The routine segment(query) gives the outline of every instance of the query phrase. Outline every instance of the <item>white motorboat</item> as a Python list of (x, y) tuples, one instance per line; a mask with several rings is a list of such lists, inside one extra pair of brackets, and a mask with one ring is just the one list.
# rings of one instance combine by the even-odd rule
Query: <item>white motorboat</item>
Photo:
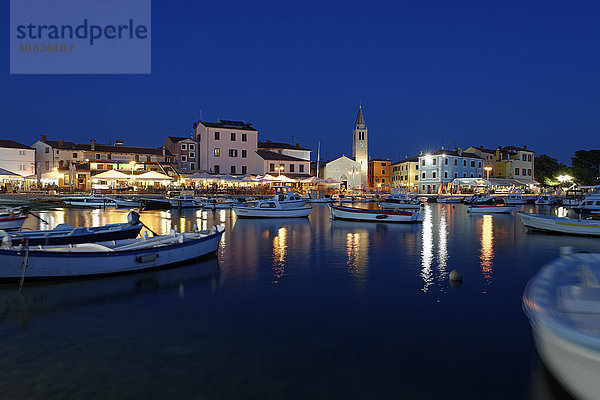
[(422, 222), (422, 216), (421, 209), (419, 208), (413, 211), (385, 210), (377, 210), (342, 206), (340, 206), (329, 204), (331, 218), (336, 219), (356, 221), (389, 223), (393, 222), (400, 223), (415, 223)]
[(89, 195), (91, 196), (70, 196), (62, 197), (61, 200), (66, 204), (73, 206), (79, 207), (100, 208), (109, 208), (118, 207), (117, 202), (113, 199), (109, 197), (101, 196)]
[(19, 230), (22, 226), (27, 216), (20, 208), (2, 208), (0, 211), (0, 230), (10, 231), (11, 230)]
[(288, 186), (274, 186), (271, 188), (275, 189), (275, 195), (273, 198), (278, 204), (282, 208), (296, 208), (306, 206), (310, 200), (308, 198), (304, 198), (294, 193), (292, 188)]
[(464, 199), (464, 202), (468, 204), (493, 204), (494, 200), (488, 192), (480, 192), (482, 193), (477, 193), (473, 195), (470, 197)]
[(320, 198), (310, 199), (309, 202), (312, 203), (329, 203), (333, 201), (330, 195), (325, 195), (324, 197)]
[(193, 195), (185, 194), (178, 194), (180, 195), (175, 195), (169, 198), (170, 205), (174, 208), (203, 208), (203, 203)]
[(127, 198), (123, 196), (119, 195), (115, 196), (111, 196), (110, 198), (115, 201), (118, 207), (140, 208), (140, 201), (132, 198)]
[(302, 206), (298, 207), (292, 207), (288, 204), (284, 208), (277, 195), (270, 199), (255, 201), (232, 206), (234, 212), (238, 218), (289, 218), (308, 217), (312, 209), (311, 207), (306, 207)]
[(509, 193), (509, 194), (503, 198), (506, 205), (522, 205), (527, 203), (527, 200), (523, 197), (521, 193), (517, 192)]
[(343, 194), (334, 194), (332, 197), (332, 202), (341, 203), (352, 203), (354, 202), (354, 198), (351, 196), (347, 196)]
[(536, 214), (517, 213), (521, 220), (528, 230), (535, 230), (563, 234), (577, 235), (594, 236), (600, 236), (600, 220), (582, 219), (575, 219)]
[(217, 198), (213, 198), (209, 199), (207, 198), (201, 200), (202, 207), (206, 209), (215, 210), (227, 209), (231, 209), (233, 205), (239, 203), (230, 199)]
[(514, 206), (508, 206), (500, 204), (495, 205), (491, 204), (489, 205), (485, 204), (483, 205), (470, 205), (467, 210), (467, 212), (472, 213), (488, 214), (499, 213), (510, 213), (514, 210)]
[(215, 226), (211, 230), (170, 234), (148, 238), (117, 240), (106, 242), (42, 246), (12, 246), (9, 239), (3, 239), (0, 249), (0, 256), (3, 261), (0, 267), (0, 280), (18, 280), (24, 276), (25, 280), (56, 279), (105, 275), (138, 271), (168, 266), (185, 262), (215, 253), (224, 230), (224, 226)]
[(441, 204), (455, 204), (460, 203), (463, 201), (463, 197), (457, 196), (454, 197), (450, 196), (440, 196), (437, 198), (437, 202)]
[(387, 210), (419, 210), (421, 207), (421, 203), (418, 199), (414, 199), (410, 197), (404, 193), (400, 192), (394, 192), (389, 195), (385, 198), (379, 201), (379, 205), (382, 209)]
[(592, 188), (591, 193), (582, 200), (574, 209), (578, 212), (585, 214), (595, 214), (600, 213), (600, 186), (596, 186)]
[(535, 199), (535, 204), (538, 205), (556, 205), (557, 203), (556, 197), (552, 195), (546, 194), (540, 194), (536, 200)]
[(562, 204), (566, 206), (578, 206), (584, 198), (583, 191), (582, 189), (568, 189), (565, 196), (562, 200)]
[(538, 354), (555, 377), (575, 398), (583, 400), (598, 400), (600, 392), (600, 310), (600, 254), (581, 253), (574, 254), (563, 253), (564, 256), (546, 265), (529, 281), (523, 296), (523, 309), (529, 320)]

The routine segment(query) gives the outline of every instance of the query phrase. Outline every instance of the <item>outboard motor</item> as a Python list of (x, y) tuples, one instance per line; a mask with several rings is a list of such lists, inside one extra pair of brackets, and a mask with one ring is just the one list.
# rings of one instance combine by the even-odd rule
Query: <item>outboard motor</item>
[(140, 214), (135, 211), (130, 211), (127, 217), (128, 223), (131, 225), (136, 225), (140, 223)]

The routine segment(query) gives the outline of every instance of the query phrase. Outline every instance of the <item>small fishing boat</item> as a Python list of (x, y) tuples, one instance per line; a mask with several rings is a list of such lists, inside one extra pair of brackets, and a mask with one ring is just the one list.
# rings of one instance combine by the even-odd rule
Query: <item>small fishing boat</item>
[(528, 214), (519, 212), (518, 215), (522, 222), (528, 230), (533, 230), (549, 232), (560, 234), (580, 235), (591, 236), (600, 236), (600, 220), (582, 219), (575, 219), (537, 214)]
[(139, 208), (140, 206), (140, 201), (132, 198), (127, 198), (123, 196), (119, 195), (110, 197), (110, 198), (115, 201), (118, 207), (133, 208)]
[(536, 206), (537, 205), (556, 205), (557, 203), (556, 197), (552, 195), (544, 194), (540, 194), (535, 201)]
[(467, 210), (467, 212), (472, 213), (488, 214), (497, 213), (511, 213), (514, 209), (514, 207), (500, 204), (493, 205), (493, 204), (488, 205), (487, 203), (483, 205), (470, 205)]
[(600, 330), (599, 326), (600, 316), (600, 254), (581, 253), (570, 254), (562, 248), (564, 256), (544, 266), (528, 283), (523, 296), (523, 309), (531, 324), (534, 341), (539, 355), (556, 379), (577, 399), (588, 400), (597, 400), (600, 392)]
[(464, 202), (468, 204), (493, 204), (494, 200), (488, 192), (482, 192), (474, 194), (470, 197), (464, 199)]
[(194, 195), (189, 195), (183, 194), (181, 195), (176, 195), (169, 198), (169, 204), (174, 208), (202, 208), (203, 204), (201, 200), (197, 199)]
[(440, 196), (437, 198), (437, 202), (441, 204), (455, 204), (460, 203), (463, 201), (463, 197), (457, 196), (458, 197), (446, 196)]
[(379, 205), (382, 209), (393, 210), (419, 210), (421, 207), (421, 203), (418, 199), (414, 199), (410, 197), (404, 193), (400, 192), (394, 192), (389, 195), (385, 198), (379, 201)]
[(77, 207), (98, 208), (109, 208), (118, 207), (117, 202), (113, 199), (109, 197), (101, 196), (89, 195), (91, 196), (67, 196), (61, 198), (62, 202), (69, 205)]
[(420, 208), (413, 211), (381, 210), (366, 209), (360, 208), (332, 205), (334, 204), (329, 204), (331, 218), (338, 219), (356, 221), (379, 222), (415, 223), (422, 222), (422, 214)]
[(23, 226), (24, 222), (27, 217), (26, 213), (20, 208), (2, 208), (0, 211), (0, 230), (18, 230)]
[(0, 280), (17, 280), (21, 279), (32, 280), (75, 278), (106, 275), (154, 269), (187, 262), (216, 252), (225, 227), (221, 225), (205, 231), (178, 233), (174, 231), (170, 234), (152, 237), (145, 236), (138, 239), (129, 239), (95, 243), (85, 243), (69, 245), (31, 246), (24, 245), (14, 246), (4, 241), (0, 247), (0, 256), (3, 261), (0, 267)]
[(275, 199), (268, 199), (254, 202), (244, 203), (244, 204), (232, 206), (234, 212), (238, 218), (293, 218), (308, 217), (312, 209), (311, 207), (282, 207), (280, 203)]
[(312, 203), (329, 203), (333, 201), (333, 200), (330, 195), (324, 195), (324, 197), (320, 198), (310, 199), (309, 202)]
[(348, 196), (344, 194), (334, 194), (332, 197), (332, 202), (341, 203), (352, 203), (354, 202), (354, 198), (352, 196)]
[(231, 209), (234, 204), (240, 203), (230, 199), (218, 198), (213, 198), (209, 199), (204, 197), (201, 201), (201, 204), (204, 209), (214, 210)]
[(520, 192), (512, 192), (505, 196), (504, 199), (505, 204), (510, 205), (522, 205), (527, 203), (527, 201), (522, 195)]
[(0, 231), (0, 240), (7, 241), (15, 246), (25, 242), (30, 246), (35, 245), (53, 245), (85, 243), (136, 238), (144, 225), (139, 219), (139, 214), (133, 211), (128, 214), (128, 223), (112, 224), (96, 227), (73, 227), (65, 223), (57, 225), (53, 230), (24, 231), (8, 234), (5, 232)]
[(285, 186), (274, 186), (271, 188), (275, 189), (275, 196), (272, 198), (277, 201), (279, 205), (283, 208), (295, 208), (302, 207), (307, 205), (309, 200), (308, 198), (304, 198), (294, 193), (291, 187)]

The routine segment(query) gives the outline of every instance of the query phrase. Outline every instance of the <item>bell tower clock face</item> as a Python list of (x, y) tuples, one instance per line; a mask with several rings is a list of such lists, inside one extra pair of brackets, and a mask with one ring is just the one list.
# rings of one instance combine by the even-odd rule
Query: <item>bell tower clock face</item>
[(360, 142), (359, 145), (361, 148), (364, 147), (364, 142)]

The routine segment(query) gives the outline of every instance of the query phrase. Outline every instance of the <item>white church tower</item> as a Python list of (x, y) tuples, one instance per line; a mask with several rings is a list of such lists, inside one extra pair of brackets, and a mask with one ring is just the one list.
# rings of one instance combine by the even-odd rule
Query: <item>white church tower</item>
[(352, 152), (354, 160), (361, 164), (361, 168), (360, 173), (362, 185), (366, 187), (368, 180), (367, 172), (368, 168), (368, 135), (366, 125), (361, 106), (359, 106), (358, 114), (356, 118), (355, 125), (353, 132), (353, 139)]

